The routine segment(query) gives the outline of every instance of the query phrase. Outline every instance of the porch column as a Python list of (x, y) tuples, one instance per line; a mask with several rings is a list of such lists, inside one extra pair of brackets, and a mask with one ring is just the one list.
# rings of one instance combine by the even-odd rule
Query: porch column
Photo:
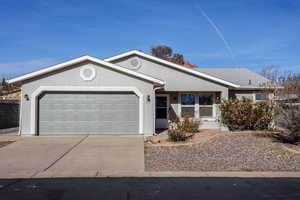
[(222, 99), (226, 100), (230, 97), (229, 96), (228, 88), (227, 88), (222, 91), (221, 92), (221, 101)]

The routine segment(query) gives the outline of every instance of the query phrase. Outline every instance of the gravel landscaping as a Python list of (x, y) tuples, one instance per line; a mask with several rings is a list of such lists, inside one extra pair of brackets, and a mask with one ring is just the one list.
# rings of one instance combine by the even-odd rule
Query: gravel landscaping
[[(145, 165), (146, 171), (300, 171), (300, 147), (274, 142), (271, 138), (258, 136), (252, 133), (223, 133), (202, 143), (192, 144), (188, 145), (174, 146), (145, 145)], [(292, 148), (292, 151), (287, 150)]]

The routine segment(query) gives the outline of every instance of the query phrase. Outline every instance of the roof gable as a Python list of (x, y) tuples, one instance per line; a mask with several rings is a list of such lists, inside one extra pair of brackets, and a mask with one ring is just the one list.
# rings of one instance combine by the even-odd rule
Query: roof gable
[(239, 88), (240, 86), (231, 82), (224, 80), (221, 79), (211, 75), (191, 69), (188, 68), (159, 58), (153, 56), (137, 50), (131, 50), (133, 51), (129, 51), (106, 59), (104, 60), (108, 62), (114, 62), (112, 61), (118, 60), (122, 58), (134, 55), (137, 55), (148, 59), (162, 64), (166, 65), (170, 67), (181, 71), (187, 73), (216, 82), (221, 84), (236, 88)]
[(142, 74), (133, 71), (119, 66), (100, 59), (86, 55), (72, 60), (68, 61), (43, 69), (33, 72), (20, 76), (11, 79), (6, 82), (10, 83), (14, 83), (30, 79), (34, 77), (49, 73), (53, 71), (54, 71), (65, 68), (72, 65), (86, 61), (90, 61), (99, 64), (103, 65), (107, 67), (123, 73), (126, 74), (148, 81), (152, 83), (160, 85), (166, 84), (162, 81), (152, 77)]

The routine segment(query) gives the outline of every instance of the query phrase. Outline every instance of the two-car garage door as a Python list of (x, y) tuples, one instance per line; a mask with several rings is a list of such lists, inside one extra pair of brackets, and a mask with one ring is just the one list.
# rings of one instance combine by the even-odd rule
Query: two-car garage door
[(57, 93), (49, 92), (43, 94), (39, 97), (38, 132), (39, 135), (124, 135), (139, 134), (139, 99), (135, 94), (131, 93), (69, 93), (63, 92)]

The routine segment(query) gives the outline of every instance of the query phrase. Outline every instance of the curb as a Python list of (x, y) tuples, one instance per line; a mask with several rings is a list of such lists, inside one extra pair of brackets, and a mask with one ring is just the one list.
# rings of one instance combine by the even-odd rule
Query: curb
[(222, 178), (220, 177), (227, 178), (300, 178), (300, 172), (198, 172), (186, 171), (172, 172), (168, 171), (164, 172), (123, 172), (101, 171), (101, 173), (99, 173), (98, 177), (154, 177), (152, 178), (159, 177), (171, 177), (169, 178), (176, 177), (185, 177), (214, 178), (212, 177), (218, 178)]
[(79, 178), (110, 178), (108, 177), (117, 178), (178, 178), (300, 178), (300, 172), (211, 172), (213, 171), (203, 172), (182, 171), (172, 172), (168, 171), (162, 172), (155, 172), (133, 171), (113, 171), (109, 170), (91, 171), (70, 172), (56, 171), (48, 170), (45, 172), (29, 171), (20, 171), (7, 173), (3, 172), (0, 172), (0, 178), (6, 179), (25, 178)]

